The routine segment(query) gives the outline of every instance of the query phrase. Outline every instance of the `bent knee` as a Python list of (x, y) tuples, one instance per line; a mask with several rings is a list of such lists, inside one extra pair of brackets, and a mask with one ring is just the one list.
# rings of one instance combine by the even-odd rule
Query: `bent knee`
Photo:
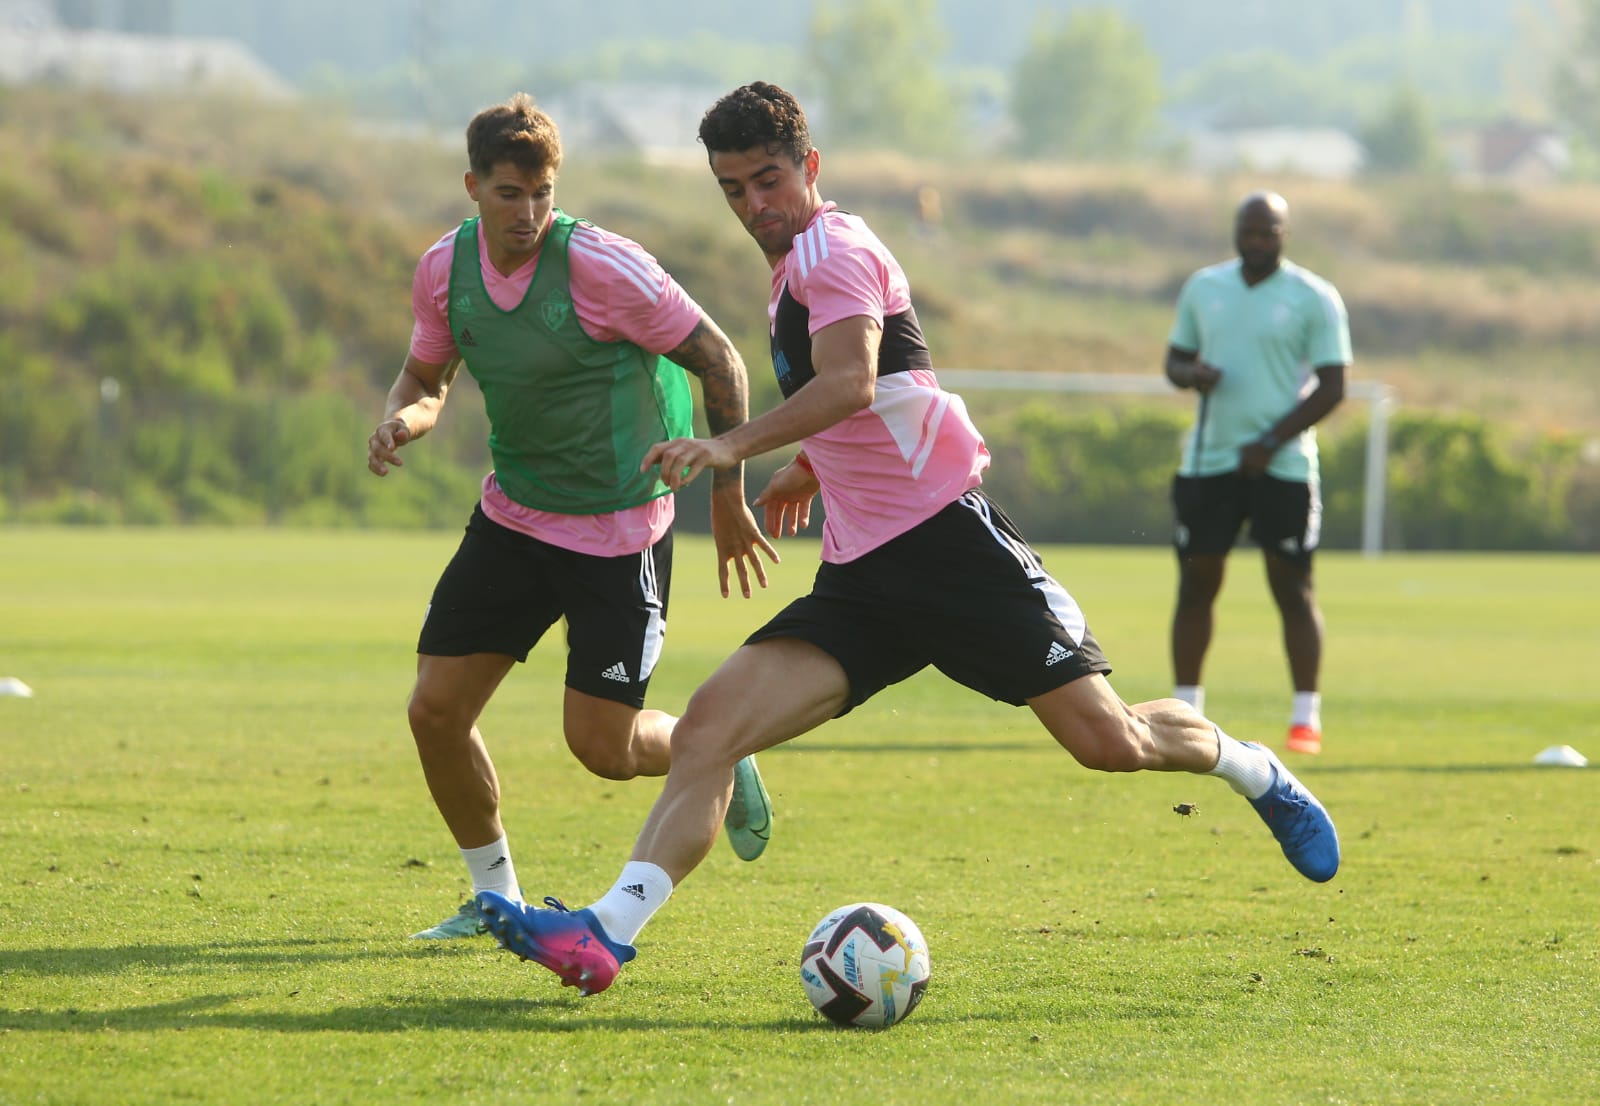
[(565, 736), (569, 749), (584, 768), (595, 776), (612, 781), (624, 781), (634, 779), (640, 772), (629, 733), (614, 734), (587, 730), (580, 732), (568, 730)]
[(734, 735), (724, 727), (711, 723), (702, 724), (692, 701), (673, 731), (671, 745), (671, 760), (674, 770), (680, 773), (718, 772), (728, 770), (740, 757), (734, 750)]
[(457, 734), (464, 735), (471, 730), (471, 721), (458, 706), (448, 700), (432, 694), (419, 687), (413, 690), (407, 704), (407, 716), (409, 725), (416, 742), (433, 744)]

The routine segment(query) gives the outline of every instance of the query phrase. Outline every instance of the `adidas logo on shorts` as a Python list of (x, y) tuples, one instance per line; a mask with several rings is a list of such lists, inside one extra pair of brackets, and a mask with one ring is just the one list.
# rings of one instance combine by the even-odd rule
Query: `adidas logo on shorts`
[(1047, 666), (1052, 666), (1072, 656), (1074, 651), (1068, 649), (1058, 642), (1052, 642), (1045, 662)]
[(625, 683), (631, 682), (631, 679), (623, 662), (619, 662), (602, 671), (602, 677), (607, 679)]

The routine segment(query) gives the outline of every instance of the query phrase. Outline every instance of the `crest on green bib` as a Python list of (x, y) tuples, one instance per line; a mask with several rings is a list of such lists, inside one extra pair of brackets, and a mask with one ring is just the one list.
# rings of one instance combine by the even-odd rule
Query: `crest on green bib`
[(553, 294), (540, 304), (542, 318), (546, 326), (552, 331), (558, 331), (566, 321), (572, 309), (571, 299), (565, 295)]

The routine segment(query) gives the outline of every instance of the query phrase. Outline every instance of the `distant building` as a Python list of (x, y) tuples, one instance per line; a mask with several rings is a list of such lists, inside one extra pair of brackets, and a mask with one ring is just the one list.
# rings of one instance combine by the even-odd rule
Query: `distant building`
[(1239, 170), (1297, 174), (1316, 178), (1342, 180), (1357, 176), (1366, 162), (1366, 151), (1360, 142), (1345, 131), (1333, 128), (1285, 127), (1198, 131), (1188, 135), (1190, 164), (1197, 169), (1210, 172)]
[(171, 35), (174, 29), (174, 0), (53, 0), (59, 22), (67, 28), (80, 30), (101, 29)]
[(1572, 155), (1566, 138), (1553, 128), (1511, 120), (1502, 120), (1488, 125), (1456, 131), (1445, 137), (1445, 145), (1453, 170), (1463, 178), (1523, 185), (1554, 184), (1566, 176), (1572, 165)]
[(57, 26), (56, 8), (49, 0), (0, 0), (0, 30), (21, 32)]
[(563, 146), (568, 152), (584, 156), (628, 155), (659, 162), (701, 161), (706, 155), (697, 140), (699, 124), (706, 110), (724, 93), (723, 89), (637, 82), (604, 83), (583, 83), (546, 98), (538, 97), (539, 106), (550, 114), (561, 131)]
[[(222, 93), (265, 99), (290, 99), (296, 94), (292, 86), (240, 43), (230, 39), (186, 37), (70, 27), (62, 24), (55, 5), (29, 0), (0, 0), (0, 85), (42, 84), (99, 89), (121, 93)], [(143, 9), (130, 5), (125, 18)]]

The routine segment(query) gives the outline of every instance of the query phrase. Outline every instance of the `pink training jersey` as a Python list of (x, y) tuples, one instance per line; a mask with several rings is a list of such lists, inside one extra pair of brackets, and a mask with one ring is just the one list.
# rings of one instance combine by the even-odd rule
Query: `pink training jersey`
[(892, 254), (861, 219), (825, 202), (774, 270), (769, 311), (776, 366), (786, 397), (812, 377), (810, 337), (831, 324), (857, 316), (870, 317), (882, 331), (873, 404), (805, 440), (803, 450), (820, 483), (825, 512), (822, 558), (832, 563), (850, 562), (928, 519), (980, 483), (990, 456), (960, 397), (940, 389), (911, 302), (908, 280)]
[[(682, 343), (702, 317), (701, 309), (644, 248), (631, 240), (585, 223), (574, 228), (567, 245), (571, 296), (579, 322), (590, 337), (603, 342), (628, 341), (651, 353), (666, 353)], [(556, 514), (524, 506), (504, 495), (491, 471), (484, 479), (481, 504), (486, 515), (502, 525), (563, 548), (600, 557), (634, 554), (658, 541), (674, 520), (674, 498), (669, 494), (621, 511), (585, 516)], [(455, 229), (445, 234), (422, 256), (415, 274), (412, 293), (414, 325), (409, 352), (427, 364), (446, 364), (460, 355), (447, 319)], [(536, 273), (539, 253), (508, 277), (491, 264), (484, 234), (478, 234), (480, 268), (489, 298), (503, 310), (512, 310), (522, 301)]]

